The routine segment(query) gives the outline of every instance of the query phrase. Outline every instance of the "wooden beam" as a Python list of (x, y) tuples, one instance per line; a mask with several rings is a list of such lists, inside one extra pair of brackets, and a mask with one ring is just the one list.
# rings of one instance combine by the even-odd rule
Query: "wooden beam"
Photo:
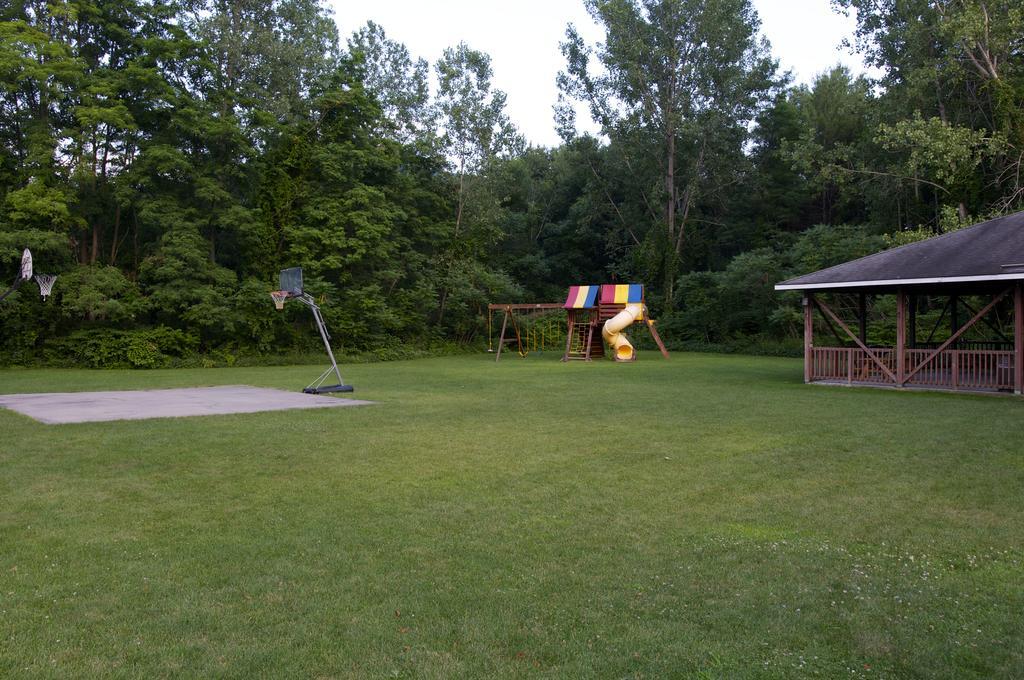
[(950, 331), (951, 335), (956, 333), (959, 329), (958, 296), (954, 295), (950, 297)]
[(1018, 282), (1015, 287), (1014, 300), (1014, 345), (1015, 349), (1014, 360), (1014, 393), (1020, 395), (1024, 390), (1024, 284)]
[(981, 318), (985, 315), (1001, 301), (1013, 288), (1012, 286), (1003, 291), (965, 324), (961, 327), (936, 349), (929, 354), (922, 362), (903, 378), (907, 381), (948, 347), (954, 343)]
[(511, 312), (507, 307), (504, 309), (504, 313), (502, 325), (496, 358), (496, 364), (500, 359), (504, 345), (505, 333), (509, 316)]
[(858, 311), (859, 337), (862, 343), (866, 345), (867, 321), (867, 314), (866, 293), (860, 292), (858, 295)]
[[(1008, 344), (1010, 341), (1002, 331), (1002, 330), (990, 321), (987, 316), (981, 319), (981, 321), (997, 334), (1002, 341)], [(966, 300), (962, 299), (959, 302), (969, 311), (973, 314), (978, 313)]]
[(896, 334), (896, 382), (898, 387), (903, 387), (905, 381), (906, 365), (906, 296), (902, 289), (897, 289), (896, 298), (897, 305)]
[(875, 353), (852, 332), (849, 328), (824, 302), (812, 298), (812, 302), (818, 306), (825, 313), (831, 317), (847, 334), (890, 379), (895, 383), (897, 380), (896, 376), (878, 357)]
[(833, 335), (839, 343), (844, 343), (845, 339), (841, 336), (833, 324), (833, 323), (829, 317), (825, 316), (824, 319), (829, 329)]
[(669, 359), (669, 354), (660, 337), (655, 327), (655, 322), (649, 318), (645, 307), (644, 314), (644, 320), (649, 331), (656, 343), (662, 355), (665, 359)]
[(810, 383), (812, 379), (812, 359), (813, 337), (813, 305), (814, 303), (812, 294), (805, 294), (802, 301), (804, 312), (804, 383)]
[(562, 303), (517, 303), (511, 304), (493, 303), (488, 305), (489, 311), (508, 310), (520, 311), (533, 310), (552, 310), (565, 309)]
[(940, 327), (951, 304), (952, 298), (949, 298), (944, 305), (940, 316), (936, 322), (927, 339), (925, 344), (931, 344), (936, 333)]

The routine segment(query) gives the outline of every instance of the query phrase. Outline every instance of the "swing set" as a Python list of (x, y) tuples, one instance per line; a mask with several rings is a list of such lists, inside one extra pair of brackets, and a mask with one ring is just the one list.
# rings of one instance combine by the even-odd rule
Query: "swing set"
[[(500, 360), (502, 352), (512, 350), (508, 345), (513, 345), (520, 356), (525, 357), (531, 352), (555, 351), (561, 349), (565, 342), (565, 311), (561, 303), (531, 303), (527, 304), (488, 304), (488, 353), (496, 353), (496, 361)], [(493, 322), (496, 312), (503, 313), (501, 327), (496, 350), (493, 340)]]

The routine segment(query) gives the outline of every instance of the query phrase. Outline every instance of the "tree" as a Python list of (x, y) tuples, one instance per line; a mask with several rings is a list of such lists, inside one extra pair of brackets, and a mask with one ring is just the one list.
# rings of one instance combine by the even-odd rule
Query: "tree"
[[(855, 9), (858, 22), (856, 46), (872, 64), (883, 70), (884, 103), (892, 125), (918, 114), (925, 120), (934, 118), (951, 129), (985, 131), (984, 137), (993, 139), (1003, 147), (979, 165), (979, 172), (989, 180), (985, 192), (972, 199), (980, 204), (969, 206), (964, 194), (942, 197), (954, 205), (964, 220), (968, 213), (1005, 212), (1024, 205), (1024, 61), (1020, 35), (1024, 35), (1024, 9), (1018, 0), (883, 0), (832, 0), (839, 10)], [(938, 216), (941, 205), (933, 209)]]
[(461, 43), (455, 47), (446, 49), (435, 67), (438, 80), (437, 111), (439, 128), (442, 134), (442, 147), (452, 166), (455, 179), (455, 209), (454, 222), (448, 247), (442, 250), (439, 264), (440, 284), (438, 323), (443, 322), (448, 296), (454, 287), (472, 287), (473, 283), (457, 272), (478, 271), (477, 267), (467, 265), (467, 261), (479, 261), (488, 248), (500, 239), (495, 212), (497, 203), (485, 180), (490, 166), (496, 159), (510, 156), (523, 148), (523, 141), (504, 111), (506, 94), (491, 85), (492, 72), (489, 56)]
[(308, 113), (310, 98), (320, 91), (335, 67), (338, 54), (338, 38), (336, 26), (329, 10), (316, 0), (205, 0), (197, 2), (189, 18), (189, 29), (202, 43), (206, 68), (193, 73), (196, 88), (208, 94), (215, 103), (221, 117), (237, 115), (246, 129), (262, 127), (273, 121), (282, 122)]
[(870, 83), (862, 77), (854, 78), (846, 67), (836, 66), (816, 77), (811, 87), (801, 86), (791, 91), (790, 99), (799, 116), (801, 131), (797, 138), (788, 140), (782, 145), (784, 153), (803, 175), (806, 188), (813, 190), (812, 203), (807, 211), (807, 224), (833, 224), (862, 221), (867, 218), (863, 208), (866, 181), (877, 180), (879, 176), (865, 171), (871, 152), (871, 137), (874, 126)]
[[(559, 87), (566, 97), (586, 102), (595, 121), (613, 144), (620, 144), (633, 174), (652, 180), (641, 196), (652, 222), (662, 222), (653, 252), (660, 253), (666, 300), (671, 301), (674, 283), (681, 261), (694, 208), (700, 200), (716, 199), (726, 184), (736, 180), (733, 162), (741, 157), (748, 125), (775, 84), (776, 63), (770, 58), (766, 41), (757, 38), (758, 17), (748, 0), (586, 0), (587, 11), (605, 28), (605, 42), (589, 48), (570, 24), (562, 47), (568, 69), (559, 75)], [(571, 110), (563, 105), (560, 109), (561, 129), (571, 135)], [(590, 61), (594, 55), (602, 68), (594, 69)]]
[(401, 43), (388, 39), (383, 28), (371, 21), (354, 33), (348, 40), (349, 52), (362, 69), (362, 81), (366, 90), (378, 100), (388, 131), (381, 131), (403, 143), (422, 142), (429, 148), (433, 146), (429, 138), (433, 136), (434, 111), (431, 107), (428, 77), (428, 63), (423, 59), (412, 60), (406, 47)]

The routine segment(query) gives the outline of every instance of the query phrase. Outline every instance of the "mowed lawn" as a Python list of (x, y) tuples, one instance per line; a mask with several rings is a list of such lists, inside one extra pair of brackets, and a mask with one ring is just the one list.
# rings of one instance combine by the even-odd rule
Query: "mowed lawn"
[[(633, 365), (562, 363), (551, 353), (522, 360), (485, 355), (342, 367), (358, 397), (379, 402), (368, 407), (55, 426), (0, 411), (0, 675), (11, 677), (644, 677), (1022, 677), (1024, 669), (1024, 401), (1008, 398), (805, 386), (797, 360), (677, 354), (669, 361), (647, 352)], [(322, 369), (318, 366), (174, 371), (2, 371), (2, 393), (239, 384), (299, 389)]]

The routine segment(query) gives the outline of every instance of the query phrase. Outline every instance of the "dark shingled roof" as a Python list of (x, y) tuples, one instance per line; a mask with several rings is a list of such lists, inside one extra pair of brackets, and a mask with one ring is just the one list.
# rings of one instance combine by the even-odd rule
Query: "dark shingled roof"
[(881, 252), (779, 283), (776, 290), (809, 290), (825, 288), (883, 287), (901, 285), (920, 285), (1024, 279), (1024, 211), (984, 222), (956, 231)]

